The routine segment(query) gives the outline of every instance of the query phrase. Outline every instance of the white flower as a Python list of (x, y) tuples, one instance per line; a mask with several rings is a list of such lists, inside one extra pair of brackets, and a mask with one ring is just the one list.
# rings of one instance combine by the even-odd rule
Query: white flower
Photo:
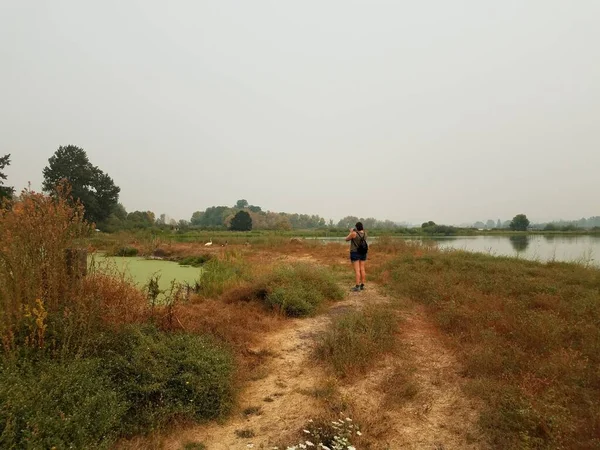
[(253, 448), (254, 446), (254, 444), (250, 443), (248, 445), (247, 443), (247, 448)]
[(304, 432), (308, 434), (312, 433), (308, 430), (306, 429), (303, 429), (303, 433)]
[(310, 441), (306, 440), (308, 441), (305, 441), (306, 445), (309, 446), (314, 446), (314, 444)]
[(348, 446), (347, 450), (355, 450), (357, 449), (353, 446)]
[(363, 434), (361, 432), (357, 430), (356, 433), (356, 434), (360, 436)]
[(346, 421), (351, 422), (352, 422), (352, 419), (348, 417), (347, 416)]

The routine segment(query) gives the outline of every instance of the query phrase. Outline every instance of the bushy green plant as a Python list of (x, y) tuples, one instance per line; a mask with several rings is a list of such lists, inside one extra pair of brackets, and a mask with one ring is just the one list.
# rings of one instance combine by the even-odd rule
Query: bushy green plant
[(228, 287), (249, 277), (248, 266), (238, 258), (232, 257), (227, 259), (211, 259), (203, 265), (203, 270), (200, 278), (199, 287), (200, 293), (208, 297), (222, 294)]
[(128, 326), (116, 333), (108, 333), (100, 339), (95, 353), (103, 360), (104, 368), (129, 405), (123, 423), (125, 432), (142, 432), (159, 427), (176, 417), (185, 417), (198, 420), (216, 418), (226, 413), (230, 408), (233, 396), (232, 383), (234, 363), (230, 353), (209, 339), (184, 333), (163, 333), (152, 326)]
[(278, 267), (264, 280), (264, 301), (268, 306), (279, 310), (290, 316), (299, 317), (309, 315), (315, 312), (319, 305), (326, 300), (339, 300), (345, 295), (327, 268), (316, 268), (307, 264), (293, 264)]
[(212, 259), (212, 255), (208, 254), (204, 254), (202, 255), (192, 256), (186, 257), (180, 260), (178, 264), (183, 265), (195, 267), (199, 267), (203, 265), (207, 262)]
[(0, 448), (108, 448), (117, 436), (121, 421), (127, 409), (126, 403), (115, 389), (110, 379), (103, 370), (101, 359), (96, 359), (61, 361), (44, 360), (40, 362), (22, 359), (17, 362), (4, 362), (0, 370)]
[(126, 247), (120, 247), (116, 249), (113, 253), (113, 256), (124, 257), (132, 257), (137, 256), (139, 252), (137, 248), (133, 247), (129, 247), (125, 246)]

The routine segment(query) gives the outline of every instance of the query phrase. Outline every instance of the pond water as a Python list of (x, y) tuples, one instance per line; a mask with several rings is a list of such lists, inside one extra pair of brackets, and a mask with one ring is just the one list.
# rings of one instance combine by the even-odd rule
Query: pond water
[(580, 236), (534, 235), (516, 235), (514, 236), (486, 236), (433, 238), (443, 248), (451, 248), (469, 251), (489, 253), (493, 255), (510, 256), (546, 262), (552, 260), (567, 262), (573, 262), (600, 267), (600, 236), (592, 236), (588, 235)]
[[(547, 261), (553, 260), (567, 262), (575, 262), (600, 267), (600, 236), (585, 235), (573, 236), (547, 235), (514, 235), (512, 236), (476, 236), (396, 237), (400, 239), (406, 239), (422, 241), (436, 241), (441, 248), (451, 248), (468, 251), (487, 253), (492, 255), (518, 257), (532, 260)], [(317, 238), (326, 241), (336, 241), (343, 242), (344, 238), (338, 237), (329, 237), (327, 238)], [(376, 237), (372, 237), (371, 242), (376, 244)]]
[(162, 290), (169, 290), (171, 286), (171, 281), (175, 280), (179, 283), (187, 283), (192, 285), (199, 279), (202, 269), (188, 266), (182, 266), (175, 262), (162, 260), (152, 260), (139, 257), (111, 257), (100, 254), (95, 254), (90, 259), (94, 260), (99, 270), (103, 270), (113, 273), (115, 270), (129, 278), (140, 288), (147, 284), (150, 278), (154, 275), (159, 275), (159, 288)]

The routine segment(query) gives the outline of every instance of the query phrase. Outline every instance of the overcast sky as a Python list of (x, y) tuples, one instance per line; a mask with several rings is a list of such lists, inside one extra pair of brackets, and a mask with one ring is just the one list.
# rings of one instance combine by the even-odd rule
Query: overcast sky
[(600, 0), (431, 1), (124, 1), (30, 1), (4, 0), (0, 2), (0, 154), (12, 153), (7, 182), (20, 190), (30, 181), (33, 189), (41, 190), (42, 170), (58, 146), (73, 144), (85, 149), (92, 163), (113, 177), (127, 210), (150, 210), (179, 219), (212, 205), (232, 205), (241, 197), (268, 210), (317, 214), (336, 220), (347, 214), (400, 221), (452, 223), (512, 217), (519, 212), (540, 220), (600, 215)]

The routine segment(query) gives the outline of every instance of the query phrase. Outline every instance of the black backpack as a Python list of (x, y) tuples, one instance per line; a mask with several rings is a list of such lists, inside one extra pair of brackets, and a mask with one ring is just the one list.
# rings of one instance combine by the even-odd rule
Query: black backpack
[(368, 251), (368, 244), (366, 240), (364, 231), (362, 237), (357, 231), (356, 233), (359, 238), (359, 241), (357, 245), (357, 253), (361, 255), (366, 255)]

